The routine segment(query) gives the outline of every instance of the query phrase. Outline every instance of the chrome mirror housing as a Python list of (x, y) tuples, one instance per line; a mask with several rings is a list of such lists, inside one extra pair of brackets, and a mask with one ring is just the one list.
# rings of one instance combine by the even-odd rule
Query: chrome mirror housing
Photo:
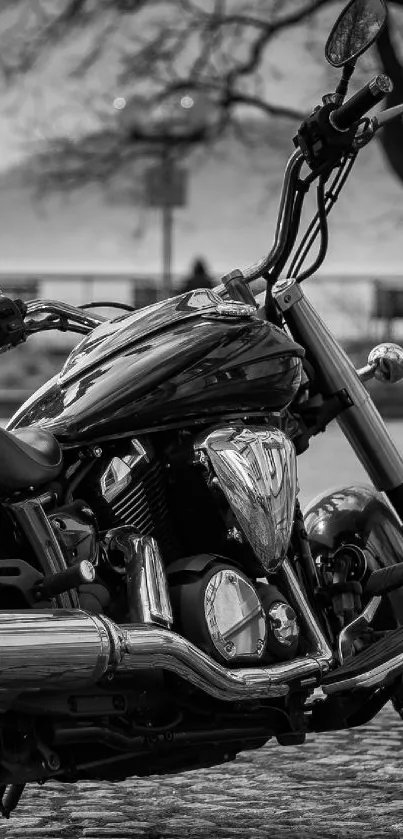
[(374, 378), (385, 383), (395, 383), (403, 379), (403, 348), (396, 344), (392, 343), (383, 343), (373, 348), (369, 353), (367, 366), (357, 371), (359, 378), (364, 381)]

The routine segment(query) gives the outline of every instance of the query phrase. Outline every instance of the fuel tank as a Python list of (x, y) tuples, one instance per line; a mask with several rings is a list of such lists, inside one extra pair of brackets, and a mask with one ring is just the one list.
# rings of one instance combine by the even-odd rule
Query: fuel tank
[(256, 416), (285, 408), (295, 396), (301, 381), (303, 349), (278, 328), (259, 317), (254, 308), (234, 301), (225, 302), (212, 290), (198, 290), (166, 300), (131, 314), (103, 323), (82, 340), (69, 356), (61, 372), (33, 395), (17, 412), (8, 424), (9, 430), (33, 424), (50, 429), (62, 443), (73, 444), (109, 439), (128, 434), (212, 421), (228, 416)]

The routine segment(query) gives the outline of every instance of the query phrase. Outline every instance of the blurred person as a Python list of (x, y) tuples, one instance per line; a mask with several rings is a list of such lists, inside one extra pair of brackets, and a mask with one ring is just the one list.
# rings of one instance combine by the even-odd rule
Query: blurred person
[(179, 293), (183, 293), (195, 290), (201, 288), (211, 288), (214, 286), (214, 282), (212, 278), (209, 274), (204, 260), (200, 258), (196, 258), (193, 263), (191, 272), (179, 288)]

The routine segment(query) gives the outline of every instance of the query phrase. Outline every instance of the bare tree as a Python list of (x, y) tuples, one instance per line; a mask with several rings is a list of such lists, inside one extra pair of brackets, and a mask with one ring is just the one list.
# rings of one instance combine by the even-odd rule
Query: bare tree
[[(107, 180), (140, 163), (144, 157), (169, 146), (182, 153), (197, 146), (212, 142), (230, 130), (240, 130), (239, 114), (264, 114), (271, 118), (288, 118), (296, 122), (305, 114), (267, 99), (263, 77), (265, 62), (275, 39), (320, 14), (325, 7), (332, 6), (337, 14), (342, 4), (330, 0), (187, 0), (3, 0), (0, 15), (0, 70), (7, 85), (17, 84), (22, 78), (65, 60), (70, 81), (80, 87), (81, 113), (90, 114), (85, 131), (79, 124), (60, 132), (38, 150), (32, 171), (41, 175), (45, 182), (69, 187), (91, 180)], [(394, 80), (395, 90), (387, 104), (403, 101), (403, 71), (388, 28), (379, 43), (379, 56), (385, 70)], [(403, 179), (403, 165), (400, 159), (402, 125), (394, 122), (384, 131), (384, 149), (395, 172)], [(403, 6), (403, 0), (395, 0), (392, 6)]]

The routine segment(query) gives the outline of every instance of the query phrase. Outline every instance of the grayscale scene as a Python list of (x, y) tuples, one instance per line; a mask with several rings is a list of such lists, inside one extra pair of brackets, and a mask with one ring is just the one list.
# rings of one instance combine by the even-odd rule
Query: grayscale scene
[(403, 0), (0, 0), (0, 837), (146, 839), (403, 839)]

